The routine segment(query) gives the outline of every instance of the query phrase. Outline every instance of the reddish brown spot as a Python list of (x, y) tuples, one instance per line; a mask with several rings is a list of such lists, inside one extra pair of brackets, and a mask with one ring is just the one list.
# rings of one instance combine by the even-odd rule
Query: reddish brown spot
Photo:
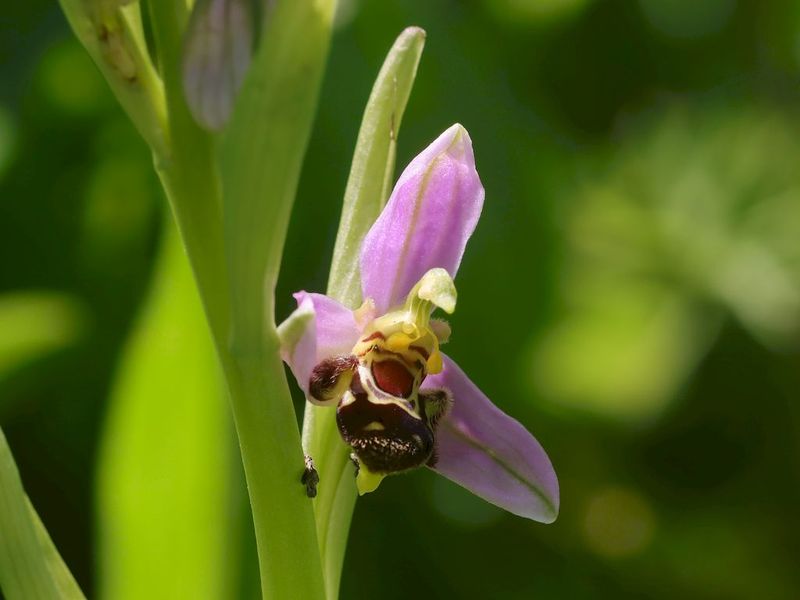
[(385, 336), (380, 331), (376, 331), (367, 337), (363, 339), (362, 338), (362, 342), (366, 342), (370, 341), (374, 339), (385, 339)]
[(402, 363), (394, 360), (385, 360), (383, 361), (375, 361), (372, 366), (372, 370), (373, 376), (378, 387), (385, 392), (394, 396), (401, 397), (409, 397), (413, 389), (414, 377)]

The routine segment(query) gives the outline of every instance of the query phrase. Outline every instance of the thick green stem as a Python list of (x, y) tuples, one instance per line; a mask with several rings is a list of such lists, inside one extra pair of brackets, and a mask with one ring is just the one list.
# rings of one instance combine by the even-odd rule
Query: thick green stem
[(278, 348), (276, 339), (274, 347), (249, 355), (233, 356), (226, 368), (241, 452), (247, 479), (258, 548), (263, 598), (307, 598), (311, 600), (322, 598), (324, 590), (311, 505), (300, 482), (303, 466), (303, 460), (293, 407), (288, 401), (288, 387), (282, 364), (273, 360)]
[(283, 2), (276, 6), (221, 144), (220, 161), (224, 195), (224, 209), (213, 138), (194, 123), (183, 96), (180, 59), (181, 37), (187, 18), (183, 2), (166, 0), (151, 3), (153, 27), (166, 89), (172, 152), (157, 163), (198, 282), (226, 377), (247, 480), (259, 554), (262, 593), (265, 598), (321, 598), (324, 592), (312, 510), (299, 482), (303, 463), (299, 434), (281, 361), (273, 317), (273, 291), (289, 216), (316, 105), (317, 92), (328, 47), (332, 2)]
[(260, 559), (264, 597), (313, 599), (325, 597), (312, 505), (299, 482), (303, 469), (303, 454), (291, 399), (282, 364), (274, 316), (274, 293), (286, 232), (315, 110), (328, 49), (334, 0), (285, 0), (272, 7), (258, 51), (240, 92), (231, 119), (221, 140), (220, 161), (224, 195), (224, 230), (231, 315), (229, 344), (224, 361), (249, 489)]
[[(411, 26), (401, 33), (387, 57), (375, 83), (364, 113), (345, 194), (341, 218), (330, 272), (328, 295), (354, 309), (362, 301), (359, 269), (359, 253), (361, 242), (387, 200), (394, 171), (397, 134), (416, 74), (425, 39), (425, 31)], [(314, 458), (320, 475), (319, 493), (314, 505), (318, 537), (323, 564), (327, 598), (333, 600), (337, 597), (349, 529), (356, 498), (356, 489), (348, 448), (340, 438), (335, 419), (335, 411), (307, 403), (303, 427), (303, 439), (306, 452)]]

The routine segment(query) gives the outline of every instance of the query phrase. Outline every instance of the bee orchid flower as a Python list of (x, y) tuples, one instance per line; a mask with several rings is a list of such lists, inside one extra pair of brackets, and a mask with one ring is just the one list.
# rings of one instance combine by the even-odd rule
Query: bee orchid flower
[(542, 522), (552, 522), (558, 514), (559, 495), (557, 477), (543, 448), (520, 423), (497, 408), (440, 348), (451, 334), (448, 324), (431, 316), (435, 308), (451, 314), (457, 305), (454, 279), (467, 244), (482, 211), (484, 190), (477, 173), (470, 137), (464, 127), (454, 124), (412, 161), (399, 178), (386, 206), (362, 242), (360, 259), (363, 305), (354, 311), (324, 295), (302, 291), (294, 294), (299, 306), (287, 322), (303, 323), (299, 334), (283, 346), (283, 356), (310, 402), (335, 408), (340, 436), (351, 448), (357, 471), (356, 483), (361, 494), (374, 490), (385, 476), (425, 466), (454, 481), (484, 499), (515, 514)]

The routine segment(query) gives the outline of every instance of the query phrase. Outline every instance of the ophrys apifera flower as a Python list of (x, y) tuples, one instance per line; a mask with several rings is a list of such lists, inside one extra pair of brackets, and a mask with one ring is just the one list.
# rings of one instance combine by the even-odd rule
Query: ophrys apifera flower
[(548, 457), (534, 437), (517, 421), (500, 411), (439, 348), (447, 341), (451, 330), (445, 322), (431, 317), (436, 308), (451, 314), (457, 303), (453, 278), (481, 212), (485, 193), (477, 173), (469, 134), (459, 125), (452, 126), (411, 162), (399, 179), (384, 210), (363, 240), (360, 257), (363, 305), (354, 311), (323, 295), (303, 292), (294, 294), (299, 306), (293, 317), (305, 317), (306, 328), (284, 352), (285, 359), (311, 403), (335, 407), (341, 438), (351, 447), (358, 470), (356, 483), (361, 494), (375, 490), (384, 476), (426, 466), (512, 513), (550, 523), (558, 513), (558, 482)]

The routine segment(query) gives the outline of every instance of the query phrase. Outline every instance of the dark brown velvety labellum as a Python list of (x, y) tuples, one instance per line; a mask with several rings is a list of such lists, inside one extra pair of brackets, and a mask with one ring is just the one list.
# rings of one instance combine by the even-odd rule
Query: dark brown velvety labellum
[[(340, 403), (337, 412), (337, 424), (344, 440), (352, 447), (360, 461), (375, 473), (391, 473), (408, 470), (424, 465), (432, 455), (434, 446), (433, 432), (423, 420), (413, 415), (396, 403), (378, 403), (370, 401), (368, 394), (363, 391), (355, 392), (351, 391), (352, 397)], [(351, 387), (363, 390), (359, 384)], [(356, 384), (358, 376), (353, 379)]]

